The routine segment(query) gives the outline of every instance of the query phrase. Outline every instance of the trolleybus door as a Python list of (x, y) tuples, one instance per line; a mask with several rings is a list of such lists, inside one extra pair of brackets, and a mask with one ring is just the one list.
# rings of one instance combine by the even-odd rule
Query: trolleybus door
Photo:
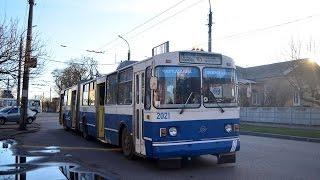
[(97, 91), (97, 116), (98, 134), (98, 138), (104, 140), (105, 135), (104, 134), (105, 123), (104, 119), (105, 115), (104, 103), (105, 95), (105, 83), (104, 83), (96, 85), (98, 86)]
[(63, 113), (62, 110), (64, 109), (62, 109), (64, 105), (63, 102), (64, 104), (64, 93), (62, 94), (60, 94), (60, 98), (59, 111), (59, 123), (62, 124), (62, 117)]
[(135, 145), (135, 150), (137, 153), (145, 155), (146, 154), (145, 149), (145, 143), (143, 137), (143, 131), (144, 111), (144, 90), (145, 86), (144, 77), (144, 72), (142, 71), (140, 72), (134, 73), (134, 114), (134, 121), (133, 121)]
[(75, 90), (73, 91), (72, 91), (71, 106), (71, 110), (72, 116), (71, 114), (72, 120), (72, 128), (75, 128), (76, 122), (76, 103), (77, 91)]

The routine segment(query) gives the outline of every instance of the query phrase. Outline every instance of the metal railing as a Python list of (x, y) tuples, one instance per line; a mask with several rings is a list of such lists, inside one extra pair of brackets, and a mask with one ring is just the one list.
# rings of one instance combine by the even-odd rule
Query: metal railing
[(240, 110), (240, 121), (254, 122), (269, 123), (290, 124), (299, 125), (316, 126), (320, 126), (320, 108), (318, 107), (241, 107)]

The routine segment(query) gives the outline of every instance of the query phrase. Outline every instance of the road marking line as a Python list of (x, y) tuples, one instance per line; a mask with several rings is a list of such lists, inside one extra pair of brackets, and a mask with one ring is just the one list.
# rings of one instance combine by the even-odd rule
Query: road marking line
[[(76, 150), (91, 150), (106, 151), (120, 151), (123, 149), (119, 148), (113, 148), (109, 149), (105, 148), (100, 148), (84, 147), (75, 147), (61, 146), (57, 146), (56, 150), (57, 149), (64, 149), (69, 150), (67, 149)], [(18, 147), (33, 148), (45, 148), (49, 146), (32, 145), (18, 145)]]

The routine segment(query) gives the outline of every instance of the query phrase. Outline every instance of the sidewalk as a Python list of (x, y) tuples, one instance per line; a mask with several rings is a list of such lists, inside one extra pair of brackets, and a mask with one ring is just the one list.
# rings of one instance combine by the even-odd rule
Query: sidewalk
[(293, 125), (286, 124), (264, 123), (242, 122), (241, 121), (240, 130), (240, 134), (245, 135), (249, 135), (267, 137), (286, 139), (302, 141), (315, 142), (320, 143), (320, 128), (319, 126), (315, 126)]
[(304, 129), (309, 130), (307, 129), (314, 130), (320, 130), (320, 126), (312, 126), (302, 125), (290, 124), (286, 124), (270, 123), (253, 122), (243, 121), (241, 121), (240, 124), (254, 125), (258, 126), (275, 127), (289, 128), (296, 129)]
[(1, 140), (10, 139), (14, 139), (15, 136), (21, 134), (29, 133), (38, 131), (40, 129), (40, 125), (37, 123), (35, 122), (31, 124), (27, 124), (27, 130), (21, 131), (19, 129), (19, 124), (13, 123), (7, 123), (4, 125), (0, 125), (0, 142)]

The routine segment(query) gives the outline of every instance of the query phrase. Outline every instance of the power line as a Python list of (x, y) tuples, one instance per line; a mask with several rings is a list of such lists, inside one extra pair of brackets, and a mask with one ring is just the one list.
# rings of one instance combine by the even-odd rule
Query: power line
[(161, 12), (147, 20), (143, 23), (138, 25), (129, 31), (123, 34), (124, 35), (126, 35), (132, 32), (146, 24), (150, 22), (154, 19), (160, 16), (165, 13), (174, 8), (186, 0), (182, 0), (178, 2), (172, 6), (165, 10)]
[[(222, 37), (216, 39), (219, 40), (230, 39), (239, 37), (247, 35), (250, 35), (250, 33), (261, 32), (259, 31), (264, 31), (272, 29), (277, 28), (291, 24), (297, 23), (303, 21), (319, 16), (320, 16), (320, 14), (313, 14), (315, 15), (310, 15), (302, 18), (296, 19), (289, 21), (278, 24), (273, 25), (261, 28), (254, 29), (238, 33), (236, 33)], [(205, 45), (205, 43), (201, 43), (196, 46)]]
[(276, 28), (290, 24), (296, 23), (302, 21), (312, 18), (313, 18), (320, 15), (320, 14), (316, 14), (312, 15), (301, 18), (293, 20), (278, 24), (274, 25), (261, 28), (257, 28), (257, 29), (250, 30), (243, 32), (237, 33), (220, 38), (217, 39), (227, 39), (239, 36), (245, 35), (251, 33), (262, 31), (264, 31), (270, 29)]
[[(148, 23), (160, 16), (174, 8), (177, 7), (177, 6), (187, 0), (181, 0), (163, 11), (148, 19), (144, 22), (136, 26), (130, 30), (125, 33), (122, 34), (122, 36), (124, 36), (132, 32)], [(120, 38), (118, 37), (116, 38), (115, 38), (110, 41), (104, 45), (99, 48), (99, 49), (103, 49), (102, 48), (107, 46), (113, 43), (114, 42)]]
[[(195, 6), (196, 5), (202, 1), (204, 0), (200, 0), (190, 5), (179, 11), (168, 17), (163, 19), (157, 23), (145, 29), (144, 30), (137, 33), (129, 37), (131, 39), (132, 39), (149, 30), (168, 20), (179, 14), (188, 9)], [(114, 41), (118, 39), (117, 37), (115, 40), (114, 38)], [(112, 41), (110, 44), (113, 43)]]
[[(38, 58), (41, 59), (48, 61), (60, 63), (67, 64), (71, 64), (86, 65), (93, 65), (95, 64), (90, 64), (75, 62), (67, 62), (53, 59), (45, 58)], [(103, 64), (98, 63), (95, 65), (105, 65), (103, 66), (112, 65), (116, 65), (115, 63), (111, 64), (112, 63), (107, 64), (109, 63), (101, 63)]]
[(196, 2), (177, 12), (170, 16), (164, 19), (163, 19), (157, 23), (142, 31), (137, 33), (130, 37), (128, 38), (132, 38), (131, 39), (149, 30), (162, 23), (170, 19), (186, 10), (192, 7), (193, 7), (202, 1), (203, 0), (200, 0)]

